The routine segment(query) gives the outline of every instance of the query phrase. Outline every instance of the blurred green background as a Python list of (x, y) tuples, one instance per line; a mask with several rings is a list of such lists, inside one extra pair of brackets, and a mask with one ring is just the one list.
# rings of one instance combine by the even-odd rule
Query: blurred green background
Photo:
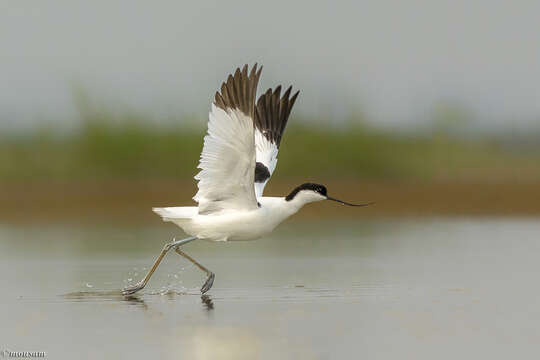
[[(282, 150), (279, 157), (278, 178), (342, 178), (379, 181), (474, 181), (478, 182), (531, 181), (540, 180), (540, 132), (520, 135), (513, 134), (469, 135), (460, 127), (465, 120), (449, 109), (434, 116), (431, 126), (409, 132), (379, 129), (366, 124), (362, 115), (351, 116), (345, 124), (336, 129), (328, 125), (333, 120), (322, 118), (304, 118), (300, 115), (293, 114), (283, 140)], [(206, 119), (180, 116), (169, 121), (175, 125), (155, 125), (156, 120), (139, 113), (114, 111), (83, 106), (80, 113), (82, 121), (81, 128), (64, 135), (61, 128), (46, 127), (16, 135), (2, 137), (0, 152), (0, 181), (32, 181), (55, 180), (68, 181), (122, 179), (189, 179), (195, 174), (206, 128)]]
[[(375, 201), (377, 205), (363, 212), (363, 216), (441, 215), (524, 215), (540, 213), (540, 205), (530, 199), (540, 195), (540, 136), (534, 132), (527, 134), (469, 134), (461, 127), (467, 122), (457, 112), (446, 109), (435, 116), (430, 126), (411, 132), (383, 129), (370, 126), (361, 114), (347, 119), (347, 124), (334, 128), (326, 125), (331, 119), (304, 117), (294, 114), (282, 142), (278, 167), (267, 190), (269, 195), (284, 195), (299, 183), (310, 181), (325, 183), (338, 197), (360, 201)], [(194, 179), (206, 125), (205, 118), (183, 117), (168, 120), (172, 125), (155, 125), (156, 119), (130, 111), (113, 111), (104, 107), (91, 107), (86, 99), (79, 101), (81, 128), (64, 134), (60, 128), (49, 127), (1, 137), (0, 154), (1, 213), (7, 219), (14, 221), (69, 219), (151, 219), (150, 207), (158, 205), (192, 204), (190, 198), (196, 191)], [(338, 214), (330, 205), (304, 211), (303, 216), (330, 216)], [(339, 216), (358, 216), (346, 209)]]

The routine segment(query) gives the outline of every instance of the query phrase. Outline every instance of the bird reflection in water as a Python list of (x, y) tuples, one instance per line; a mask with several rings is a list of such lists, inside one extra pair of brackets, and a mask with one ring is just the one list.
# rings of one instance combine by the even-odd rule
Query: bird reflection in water
[(121, 292), (117, 291), (81, 291), (69, 293), (62, 295), (65, 299), (73, 301), (119, 301), (125, 303), (129, 305), (134, 305), (146, 310), (148, 309), (148, 305), (146, 304), (144, 300), (137, 296), (122, 296)]
[[(62, 295), (66, 299), (73, 301), (119, 301), (129, 305), (134, 305), (147, 311), (148, 306), (144, 300), (141, 297), (133, 295), (129, 296), (124, 296), (118, 291), (81, 291), (79, 292), (74, 292)], [(208, 295), (202, 295), (201, 300), (204, 310), (209, 311), (214, 310), (214, 304), (212, 298)], [(177, 295), (187, 295), (184, 293), (179, 293), (167, 292), (167, 296), (169, 300), (173, 300)]]
[(123, 301), (128, 303), (130, 305), (135, 305), (139, 306), (145, 310), (149, 309), (148, 308), (148, 306), (143, 299), (142, 299), (137, 296), (130, 296), (126, 297), (123, 297)]
[(204, 309), (208, 311), (212, 311), (214, 309), (214, 305), (212, 300), (210, 296), (208, 295), (202, 295), (201, 298), (202, 304), (204, 305)]

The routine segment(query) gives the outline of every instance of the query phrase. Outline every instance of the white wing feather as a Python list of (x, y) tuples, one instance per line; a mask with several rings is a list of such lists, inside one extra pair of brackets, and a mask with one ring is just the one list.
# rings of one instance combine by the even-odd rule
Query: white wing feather
[(199, 214), (208, 214), (228, 210), (252, 210), (258, 207), (254, 189), (255, 147), (253, 120), (238, 110), (227, 109), (226, 111), (212, 104), (212, 109), (209, 115), (208, 132), (204, 139), (204, 145), (199, 164), (200, 171), (195, 177), (198, 182), (198, 191), (193, 199), (199, 203)]

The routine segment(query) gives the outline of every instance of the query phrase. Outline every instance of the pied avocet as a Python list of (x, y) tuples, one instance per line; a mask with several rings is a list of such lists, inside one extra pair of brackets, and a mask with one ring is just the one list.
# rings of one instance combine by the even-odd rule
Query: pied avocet
[(246, 64), (241, 71), (238, 67), (234, 74), (229, 76), (215, 96), (209, 115), (208, 129), (198, 167), (201, 171), (195, 177), (198, 182), (198, 191), (193, 198), (199, 206), (153, 208), (166, 221), (170, 221), (182, 228), (191, 237), (166, 244), (161, 253), (144, 279), (135, 285), (124, 289), (122, 294), (129, 295), (143, 289), (167, 252), (172, 249), (193, 263), (207, 274), (208, 278), (201, 289), (201, 293), (207, 292), (213, 284), (214, 274), (178, 248), (189, 242), (199, 239), (221, 241), (254, 240), (272, 232), (276, 226), (302, 208), (305, 204), (323, 200), (332, 200), (348, 206), (365, 206), (370, 204), (352, 204), (328, 196), (325, 186), (312, 183), (305, 183), (297, 187), (285, 197), (263, 197), (263, 190), (276, 167), (280, 142), (291, 111), (299, 92), (291, 96), (291, 86), (281, 96), (281, 86), (267, 90), (255, 103), (257, 86), (262, 69), (255, 64), (249, 72)]

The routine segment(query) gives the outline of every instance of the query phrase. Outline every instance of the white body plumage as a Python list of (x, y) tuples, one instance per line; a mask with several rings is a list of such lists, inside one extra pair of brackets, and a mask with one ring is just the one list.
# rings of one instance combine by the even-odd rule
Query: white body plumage
[(283, 197), (264, 197), (258, 198), (259, 205), (256, 209), (247, 211), (241, 210), (225, 210), (219, 213), (204, 215), (198, 214), (198, 207), (182, 207), (154, 208), (155, 212), (162, 216), (163, 220), (172, 222), (179, 226), (188, 234), (204, 240), (221, 241), (237, 241), (254, 240), (270, 233), (282, 222), (295, 213), (304, 205), (310, 202), (324, 200), (323, 196), (312, 191), (305, 190), (299, 192), (294, 198), (288, 201)]

